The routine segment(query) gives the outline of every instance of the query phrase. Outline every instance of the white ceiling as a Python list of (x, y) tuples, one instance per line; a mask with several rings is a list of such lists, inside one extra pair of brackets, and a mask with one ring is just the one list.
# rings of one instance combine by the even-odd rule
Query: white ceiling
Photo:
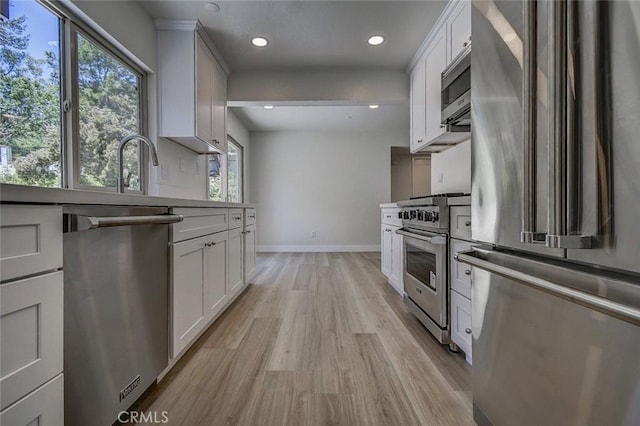
[[(387, 69), (405, 69), (447, 3), (441, 0), (401, 1), (364, 1), (360, 0), (340, 1), (313, 1), (309, 0), (273, 1), (269, 0), (255, 1), (215, 1), (221, 8), (218, 13), (209, 12), (205, 7), (206, 1), (176, 0), (145, 0), (139, 2), (154, 18), (177, 19), (199, 19), (232, 71), (292, 69), (311, 68), (342, 68), (371, 67)], [(270, 42), (266, 48), (255, 48), (249, 43), (253, 36), (265, 36)], [(373, 47), (367, 44), (368, 36), (381, 33), (387, 39), (381, 46)]]
[(367, 106), (277, 106), (270, 110), (259, 107), (236, 107), (230, 108), (250, 131), (377, 131), (409, 129), (409, 105), (395, 106), (388, 106), (382, 105), (376, 109), (371, 109)]

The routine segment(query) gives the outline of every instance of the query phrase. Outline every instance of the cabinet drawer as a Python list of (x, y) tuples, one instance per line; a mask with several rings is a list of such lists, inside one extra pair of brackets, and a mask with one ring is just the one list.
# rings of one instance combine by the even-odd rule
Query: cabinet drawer
[(243, 225), (243, 209), (229, 209), (229, 229), (233, 229), (242, 227)]
[(1, 408), (6, 407), (63, 371), (63, 273), (61, 271), (0, 285), (0, 317), (1, 325), (0, 348), (0, 380)]
[(466, 251), (471, 249), (471, 243), (454, 239), (450, 239), (451, 249), (451, 254), (450, 265), (451, 269), (450, 273), (451, 279), (451, 288), (467, 298), (471, 299), (471, 266), (458, 262), (455, 258), (455, 254), (462, 251)]
[(185, 216), (183, 221), (172, 225), (171, 238), (171, 242), (177, 242), (214, 233), (228, 230), (229, 226), (229, 213), (228, 209), (220, 208), (176, 208), (172, 210), (173, 214), (179, 214)]
[(455, 291), (451, 291), (451, 329), (452, 339), (468, 356), (468, 358), (471, 358), (472, 350), (472, 331), (471, 301), (459, 294)]
[(56, 378), (45, 384), (12, 406), (0, 413), (0, 424), (4, 425), (21, 426), (33, 425), (48, 426), (64, 426), (64, 390), (63, 375), (59, 374)]
[(0, 210), (0, 279), (3, 281), (37, 273), (56, 269), (62, 267), (62, 206), (6, 205), (1, 205)]
[(398, 216), (398, 215), (402, 208), (383, 208), (381, 211), (381, 223), (396, 226), (402, 226), (402, 220)]
[(245, 226), (248, 226), (256, 223), (256, 209), (245, 209)]
[(471, 239), (471, 210), (470, 206), (452, 206), (450, 209), (450, 232), (452, 237), (469, 240)]

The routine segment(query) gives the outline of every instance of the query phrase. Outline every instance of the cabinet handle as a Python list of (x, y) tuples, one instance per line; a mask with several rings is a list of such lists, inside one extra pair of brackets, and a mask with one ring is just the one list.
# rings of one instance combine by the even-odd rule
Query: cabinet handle
[(463, 224), (467, 227), (469, 227), (471, 225), (471, 221), (467, 221)]
[(251, 218), (255, 218), (255, 215), (250, 215), (247, 217)]
[(415, 289), (417, 293), (422, 294), (422, 290), (418, 287), (415, 288)]
[(465, 333), (470, 334), (472, 333), (472, 330), (470, 328), (466, 328), (465, 331)]
[(252, 232), (250, 231), (245, 231), (245, 234), (249, 234)]
[(217, 144), (221, 143), (216, 139), (213, 139), (212, 142), (216, 144)]
[(205, 245), (206, 247), (210, 247), (216, 245), (216, 242), (211, 242), (213, 241), (205, 243)]
[(471, 270), (466, 270), (465, 269), (464, 274), (468, 276), (471, 275)]
[(391, 216), (389, 215), (387, 215), (386, 218), (391, 218)]
[(440, 128), (445, 128), (446, 126), (446, 124), (442, 124), (441, 123)]
[(423, 138), (421, 138), (417, 140), (417, 143), (422, 143), (423, 142)]

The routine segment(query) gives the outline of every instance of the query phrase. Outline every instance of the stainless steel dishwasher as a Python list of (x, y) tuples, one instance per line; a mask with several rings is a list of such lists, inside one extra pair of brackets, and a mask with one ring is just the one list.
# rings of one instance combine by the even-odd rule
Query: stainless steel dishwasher
[(110, 425), (116, 421), (119, 412), (127, 410), (154, 381), (168, 363), (168, 255), (169, 223), (181, 221), (181, 216), (168, 214), (168, 208), (144, 207), (64, 206), (64, 218), (64, 351), (65, 425)]

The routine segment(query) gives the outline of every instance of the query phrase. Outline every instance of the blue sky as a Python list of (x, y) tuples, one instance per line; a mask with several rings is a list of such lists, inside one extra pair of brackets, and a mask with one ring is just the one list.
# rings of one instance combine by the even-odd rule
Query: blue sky
[(34, 0), (10, 0), (10, 18), (15, 18), (21, 16), (26, 16), (27, 31), (30, 35), (30, 41), (28, 51), (33, 57), (40, 58), (44, 58), (44, 52), (48, 50), (53, 51), (58, 55), (59, 32), (58, 25), (58, 18)]

